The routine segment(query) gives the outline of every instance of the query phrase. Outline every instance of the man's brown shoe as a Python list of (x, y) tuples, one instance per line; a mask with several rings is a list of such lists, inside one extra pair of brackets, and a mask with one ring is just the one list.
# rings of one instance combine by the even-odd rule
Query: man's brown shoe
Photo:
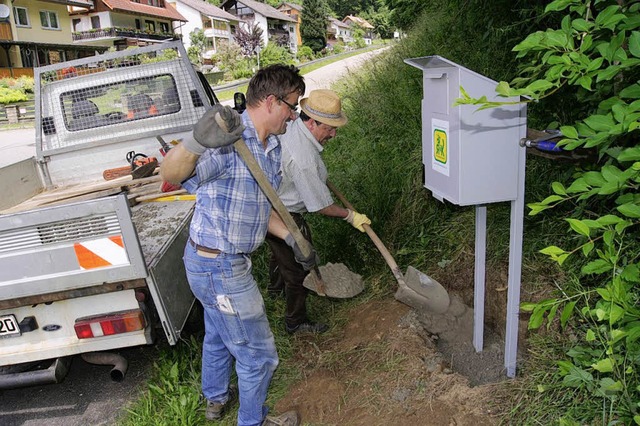
[(238, 387), (235, 385), (230, 385), (228, 389), (228, 398), (225, 403), (221, 403), (207, 400), (207, 404), (205, 414), (205, 418), (208, 420), (220, 420), (223, 416), (225, 412), (225, 409), (231, 405), (233, 405), (238, 398)]
[(261, 426), (297, 426), (301, 423), (297, 412), (292, 410), (293, 411), (288, 411), (278, 416), (267, 416), (263, 422)]

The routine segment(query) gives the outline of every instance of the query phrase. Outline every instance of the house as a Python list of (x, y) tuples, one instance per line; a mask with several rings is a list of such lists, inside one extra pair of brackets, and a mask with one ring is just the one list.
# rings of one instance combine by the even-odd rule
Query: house
[(327, 44), (332, 46), (336, 43), (341, 41), (346, 44), (353, 41), (351, 30), (351, 26), (335, 18), (329, 17), (328, 21), (327, 34)]
[(175, 22), (184, 22), (188, 21), (172, 6), (166, 4), (165, 0), (93, 0), (93, 7), (86, 9), (72, 7), (70, 12), (72, 24), (73, 40), (87, 44), (88, 43), (100, 46), (114, 47), (120, 51), (130, 46), (143, 46), (179, 38), (173, 30)]
[(373, 32), (374, 26), (364, 19), (356, 16), (349, 15), (342, 20), (346, 24), (362, 29), (364, 32), (363, 37), (366, 44), (371, 45), (373, 37)]
[(168, 0), (171, 5), (188, 21), (183, 24), (176, 25), (183, 36), (182, 41), (186, 48), (190, 47), (191, 43), (189, 35), (196, 29), (202, 29), (206, 38), (206, 49), (203, 53), (203, 57), (209, 57), (217, 51), (217, 47), (220, 40), (233, 41), (233, 35), (239, 23), (239, 18), (217, 7), (202, 0)]
[(296, 20), (296, 23), (297, 45), (300, 46), (302, 45), (301, 31), (300, 30), (302, 5), (295, 4), (293, 3), (283, 2), (276, 8), (281, 12), (285, 14), (291, 18)]
[(279, 11), (272, 6), (252, 0), (226, 0), (219, 6), (224, 10), (236, 16), (245, 23), (240, 23), (248, 29), (256, 23), (263, 32), (263, 45), (266, 46), (270, 40), (277, 40), (278, 44), (287, 46), (291, 52), (295, 54), (297, 50), (296, 20)]
[(33, 67), (55, 63), (93, 55), (106, 49), (72, 42), (71, 21), (67, 7), (74, 7), (88, 9), (92, 2), (88, 0), (0, 0), (0, 77), (18, 77), (22, 75), (33, 76)]

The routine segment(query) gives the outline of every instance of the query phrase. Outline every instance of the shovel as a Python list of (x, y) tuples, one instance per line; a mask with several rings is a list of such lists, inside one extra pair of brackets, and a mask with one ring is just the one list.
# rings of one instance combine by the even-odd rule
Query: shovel
[[(444, 313), (449, 307), (450, 301), (448, 293), (444, 287), (438, 282), (410, 265), (407, 269), (407, 273), (404, 276), (394, 259), (386, 247), (369, 225), (363, 224), (365, 231), (386, 261), (398, 283), (398, 288), (395, 297), (400, 301), (414, 307), (422, 308), (439, 313)], [(331, 182), (326, 181), (328, 188), (332, 191), (345, 207), (351, 210), (355, 210), (346, 198)]]
[[(312, 246), (304, 237), (295, 222), (293, 218), (284, 205), (253, 155), (242, 138), (234, 142), (234, 147), (257, 182), (263, 192), (267, 197), (275, 211), (279, 214), (287, 228), (300, 248), (303, 255), (307, 257), (312, 253)], [(304, 286), (311, 289), (321, 296), (336, 297), (352, 297), (362, 291), (363, 285), (359, 284), (359, 290), (357, 284), (344, 286), (346, 282), (342, 278), (336, 285), (332, 285), (332, 281), (324, 282), (319, 268), (316, 264), (306, 278)], [(223, 129), (227, 129), (226, 124), (217, 112), (215, 116), (216, 123)], [(342, 265), (341, 273), (345, 273), (346, 266)], [(347, 272), (356, 277), (361, 278), (347, 270)], [(331, 273), (331, 278), (337, 274)], [(354, 284), (358, 278), (354, 278)]]

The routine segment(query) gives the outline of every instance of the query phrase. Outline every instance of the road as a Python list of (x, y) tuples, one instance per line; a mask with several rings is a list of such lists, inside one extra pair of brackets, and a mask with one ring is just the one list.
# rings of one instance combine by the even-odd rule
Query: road
[[(29, 388), (0, 391), (0, 426), (62, 426), (109, 425), (114, 423), (116, 418), (123, 413), (122, 407), (129, 401), (133, 400), (138, 392), (143, 386), (159, 349), (157, 345), (150, 347), (140, 347), (123, 350), (118, 352), (129, 360), (129, 369), (124, 381), (120, 383), (112, 382), (109, 377), (110, 367), (90, 365), (78, 357), (74, 357), (69, 374), (61, 384), (34, 386)], [(34, 128), (0, 131), (0, 167), (28, 158), (35, 155)], [(357, 68), (379, 51), (361, 54), (323, 67), (305, 75), (307, 87), (306, 94), (317, 88), (329, 88), (331, 84)]]
[(20, 161), (32, 157), (36, 155), (35, 142), (35, 131), (33, 127), (29, 127), (20, 129), (4, 130), (0, 131), (0, 168)]

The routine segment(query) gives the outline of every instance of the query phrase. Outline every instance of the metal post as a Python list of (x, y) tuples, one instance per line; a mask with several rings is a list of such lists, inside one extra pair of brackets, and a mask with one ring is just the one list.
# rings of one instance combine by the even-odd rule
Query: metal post
[(476, 352), (481, 352), (483, 349), (484, 309), (485, 301), (485, 274), (486, 244), (486, 228), (487, 208), (483, 205), (476, 205), (476, 212), (475, 252), (474, 282), (474, 315), (473, 344)]
[(526, 160), (526, 147), (521, 147), (518, 157), (518, 191), (517, 198), (511, 202), (511, 213), (510, 236), (508, 289), (506, 320), (505, 349), (504, 362), (507, 372), (507, 376), (511, 378), (515, 377), (517, 356), (520, 295), (522, 263), (522, 247), (523, 237), (525, 174)]

